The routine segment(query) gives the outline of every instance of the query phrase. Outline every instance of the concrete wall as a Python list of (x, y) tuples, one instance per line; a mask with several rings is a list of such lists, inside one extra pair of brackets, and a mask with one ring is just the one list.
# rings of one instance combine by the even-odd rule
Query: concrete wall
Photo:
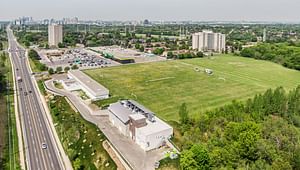
[(117, 118), (119, 117), (116, 117), (113, 113), (109, 111), (109, 119), (110, 121), (113, 125), (114, 126), (120, 131), (120, 133), (124, 135), (125, 136), (129, 136), (129, 125), (126, 125)]
[(94, 101), (105, 99), (109, 98), (109, 95), (107, 94), (99, 96), (94, 96), (87, 88), (83, 86), (82, 89), (91, 100)]
[(152, 150), (157, 148), (161, 146), (162, 146), (163, 142), (169, 138), (172, 134), (173, 136), (173, 130), (172, 128), (161, 131), (156, 133), (150, 134), (146, 136), (140, 132), (138, 128), (136, 130), (136, 143), (141, 146), (142, 149), (146, 151)]
[(198, 34), (193, 34), (192, 37), (192, 48), (194, 49), (198, 49), (199, 47), (199, 38)]

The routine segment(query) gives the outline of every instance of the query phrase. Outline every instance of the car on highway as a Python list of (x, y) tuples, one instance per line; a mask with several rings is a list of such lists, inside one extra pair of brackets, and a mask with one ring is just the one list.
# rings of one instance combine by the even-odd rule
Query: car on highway
[(47, 149), (47, 144), (46, 143), (42, 143), (41, 148), (43, 149)]
[(22, 82), (22, 78), (19, 76), (18, 75), (17, 80), (18, 82)]

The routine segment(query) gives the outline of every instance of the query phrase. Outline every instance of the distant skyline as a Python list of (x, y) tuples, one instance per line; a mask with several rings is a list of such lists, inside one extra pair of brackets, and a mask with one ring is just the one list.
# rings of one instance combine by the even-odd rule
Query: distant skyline
[(145, 19), (161, 21), (168, 20), (181, 21), (185, 20), (202, 21), (270, 21), (293, 22), (300, 22), (300, 4), (299, 0), (105, 0), (34, 0), (5, 0), (1, 2), (0, 11), (0, 20), (12, 20), (22, 16), (32, 16), (35, 20), (47, 18), (61, 19), (64, 17), (77, 17), (82, 20), (141, 20)]

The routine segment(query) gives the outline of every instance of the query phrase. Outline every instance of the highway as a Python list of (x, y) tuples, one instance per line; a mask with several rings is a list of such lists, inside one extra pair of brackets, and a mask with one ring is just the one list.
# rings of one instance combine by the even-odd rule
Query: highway
[[(21, 123), (22, 132), (24, 147), (25, 160), (26, 168), (30, 170), (57, 170), (64, 169), (63, 161), (59, 153), (59, 149), (53, 136), (53, 134), (46, 116), (46, 113), (41, 103), (41, 99), (36, 87), (34, 84), (30, 71), (26, 57), (25, 50), (17, 43), (12, 31), (8, 26), (7, 31), (9, 46), (9, 50), (11, 58), (14, 68), (16, 87), (19, 115)], [(46, 144), (47, 148), (42, 148), (42, 144)], [(20, 79), (21, 77), (21, 81), (17, 81)]]

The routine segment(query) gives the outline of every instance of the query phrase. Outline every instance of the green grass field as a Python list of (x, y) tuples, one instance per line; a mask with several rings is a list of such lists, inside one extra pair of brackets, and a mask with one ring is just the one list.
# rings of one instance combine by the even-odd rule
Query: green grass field
[[(287, 69), (277, 64), (271, 62), (233, 56), (227, 55), (221, 55), (209, 58), (194, 59), (170, 61), (142, 64), (125, 65), (118, 67), (112, 67), (103, 69), (89, 70), (84, 71), (93, 78), (108, 88), (113, 97), (131, 98), (143, 104), (156, 113), (160, 117), (167, 120), (178, 120), (178, 113), (179, 107), (182, 103), (186, 102), (190, 113), (194, 117), (207, 110), (222, 106), (229, 103), (233, 100), (244, 100), (251, 97), (258, 93), (263, 92), (267, 89), (282, 86), (287, 90), (295, 87), (300, 84), (300, 72), (298, 71)], [(214, 69), (214, 73), (211, 77), (202, 71), (204, 68)], [(197, 67), (201, 72), (197, 71)]]

